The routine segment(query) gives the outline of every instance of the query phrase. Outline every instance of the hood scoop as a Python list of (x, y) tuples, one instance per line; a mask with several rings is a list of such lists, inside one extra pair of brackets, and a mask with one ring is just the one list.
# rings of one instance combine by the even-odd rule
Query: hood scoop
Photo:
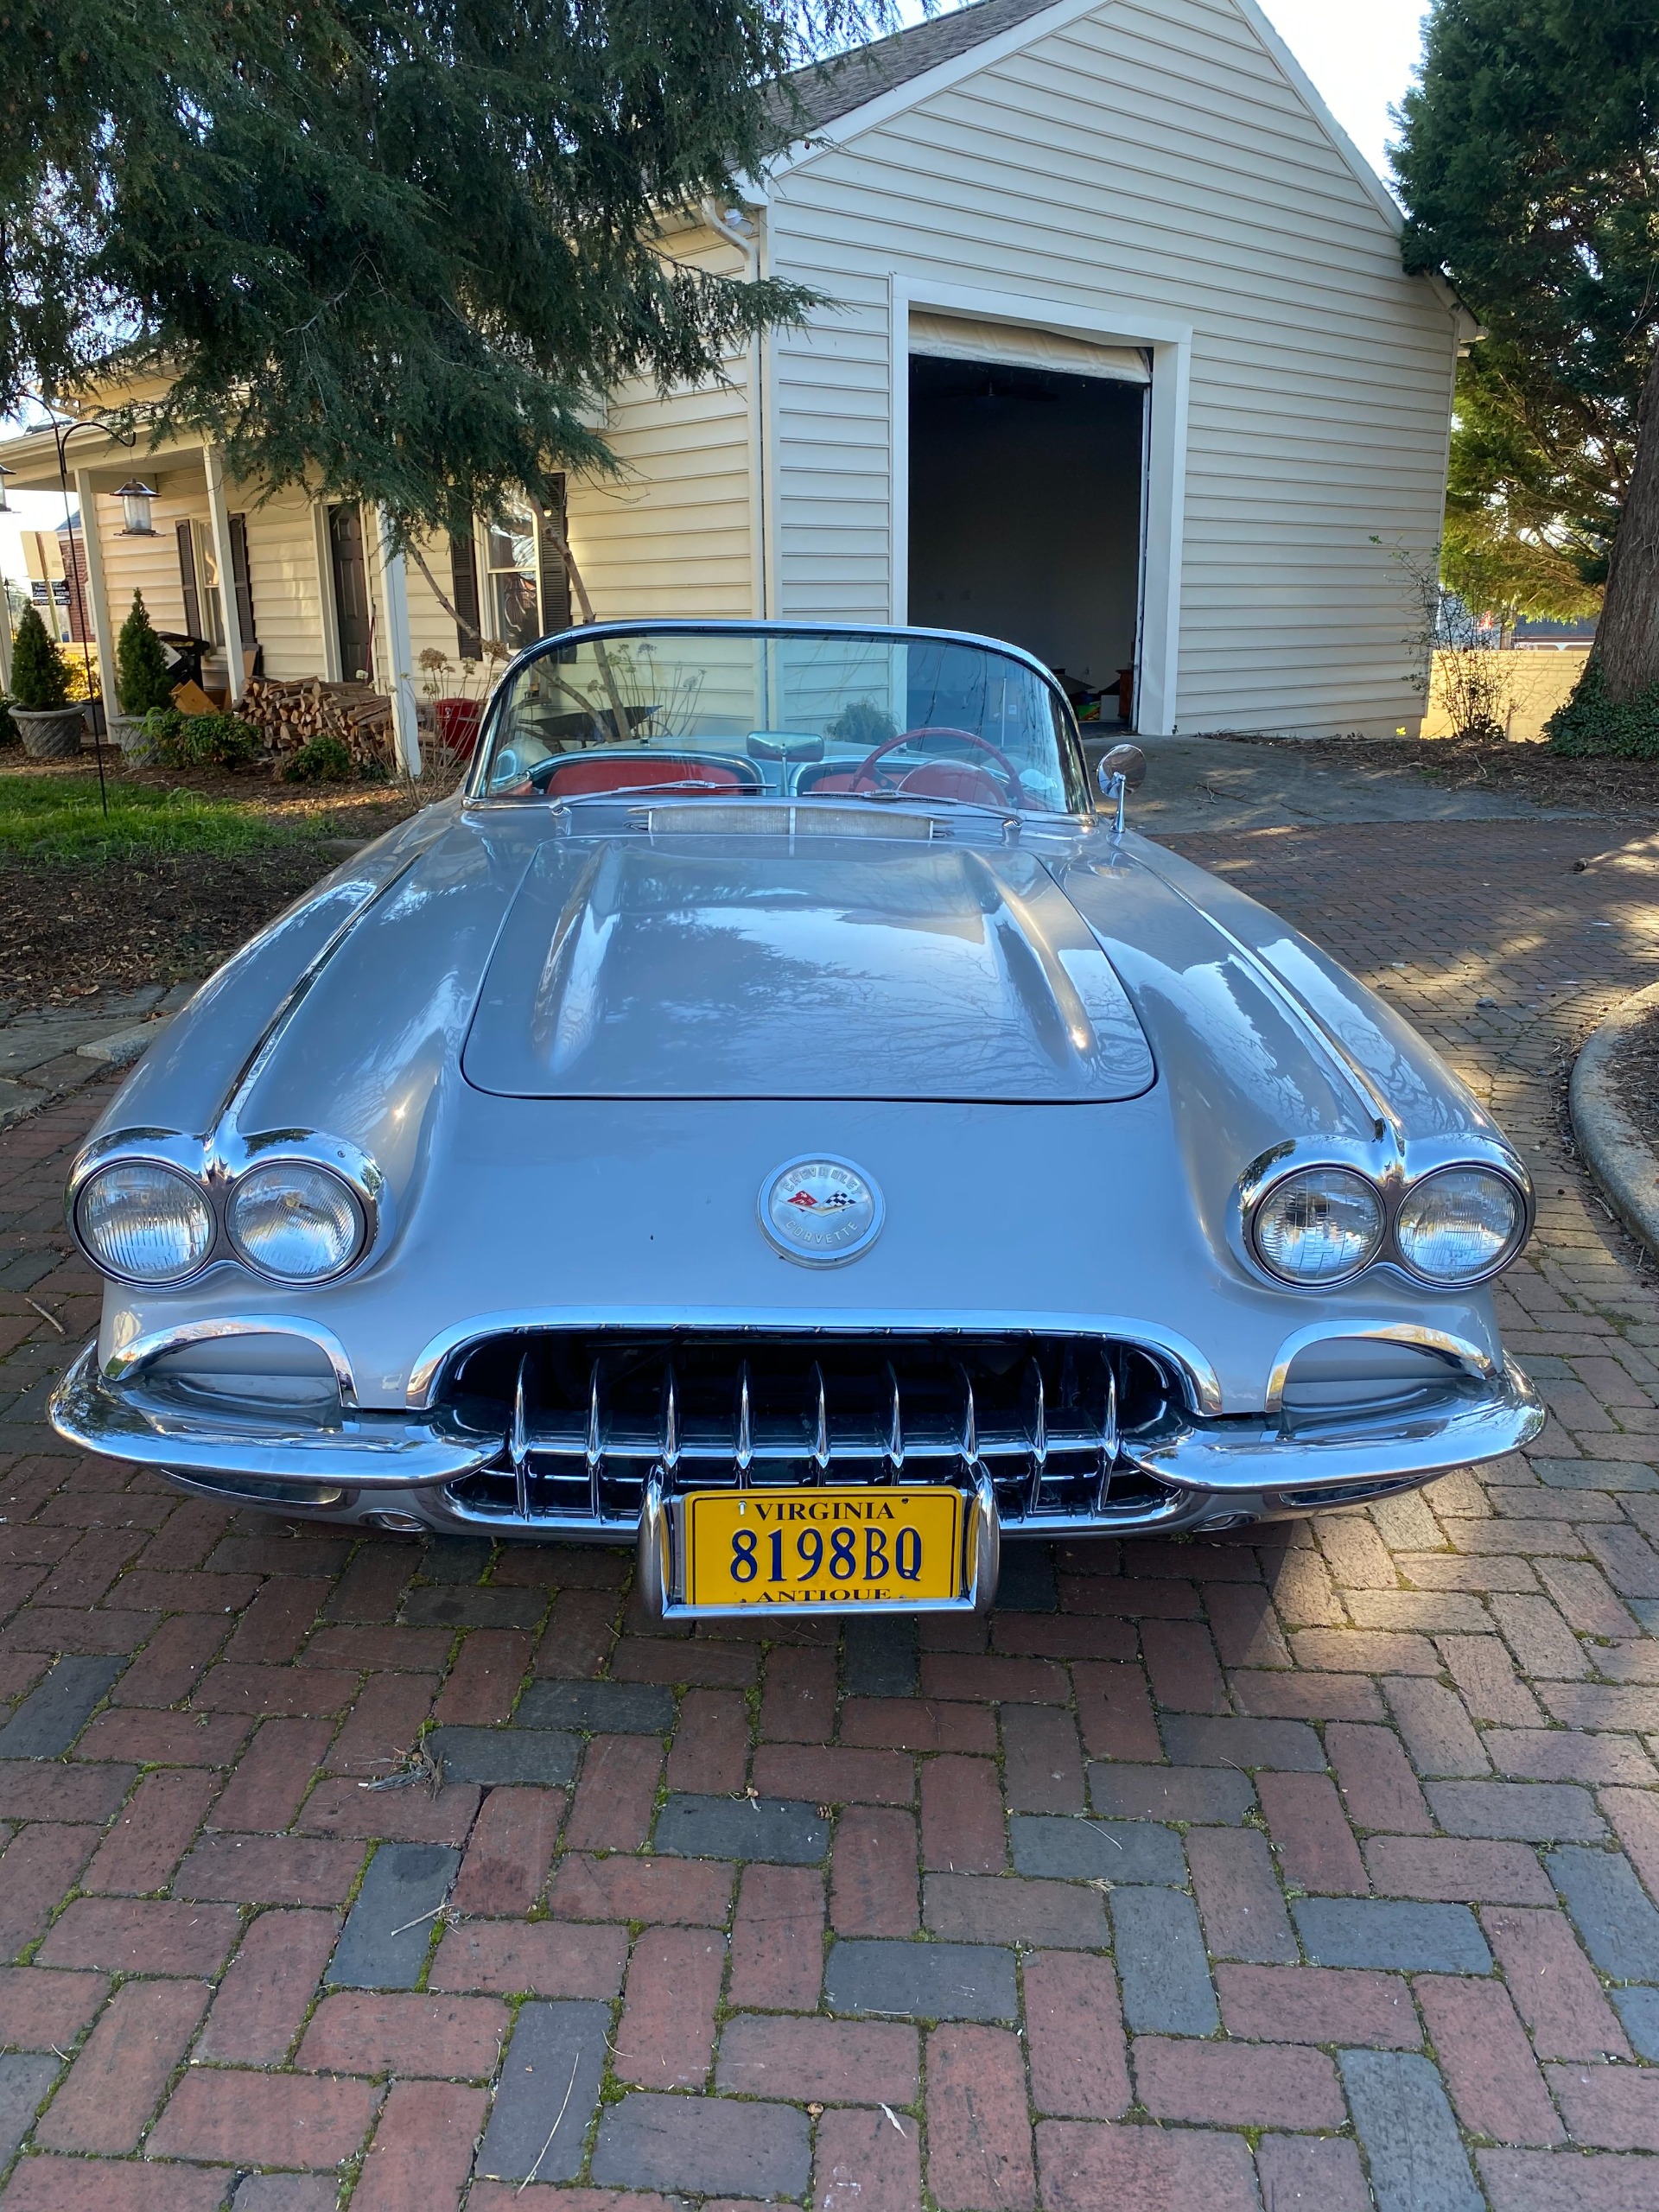
[(461, 1064), (472, 1085), (503, 1096), (555, 1098), (815, 1099), (1090, 1103), (1136, 1096), (1155, 1080), (1152, 1053), (1116, 974), (1097, 941), (1042, 864), (1028, 854), (825, 836), (807, 842), (749, 833), (543, 844), (514, 899), (489, 965)]

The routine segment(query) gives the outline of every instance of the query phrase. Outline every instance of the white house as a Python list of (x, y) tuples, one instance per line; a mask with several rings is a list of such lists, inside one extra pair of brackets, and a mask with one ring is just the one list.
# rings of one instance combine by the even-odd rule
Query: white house
[[(734, 209), (713, 207), (664, 233), (664, 251), (726, 270), (801, 280), (825, 298), (805, 326), (753, 344), (723, 385), (660, 396), (647, 385), (613, 393), (607, 428), (625, 475), (569, 482), (565, 527), (597, 617), (737, 615), (923, 623), (1009, 636), (1096, 691), (1130, 669), (1139, 729), (1383, 733), (1418, 725), (1411, 593), (1398, 554), (1430, 558), (1440, 531), (1455, 358), (1473, 327), (1443, 282), (1402, 271), (1398, 211), (1252, 0), (982, 0), (801, 76), (805, 132)], [(439, 587), (385, 547), (375, 517), (226, 481), (214, 452), (188, 444), (127, 454), (86, 430), (69, 454), (90, 528), (89, 583), (103, 648), (140, 583), (158, 623), (212, 640), (207, 680), (232, 689), (256, 642), (269, 676), (368, 674), (397, 700), (406, 748), (413, 748), (421, 651), (476, 652), (476, 631), (518, 645), (569, 620), (564, 565), (534, 518), (422, 553)], [(16, 488), (57, 482), (51, 442), (41, 433), (0, 448)], [(117, 488), (135, 472), (156, 491), (153, 537), (127, 535)]]

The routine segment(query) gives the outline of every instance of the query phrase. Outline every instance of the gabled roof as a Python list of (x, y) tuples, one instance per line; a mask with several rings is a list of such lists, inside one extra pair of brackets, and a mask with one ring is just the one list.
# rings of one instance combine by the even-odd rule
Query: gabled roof
[(1053, 0), (975, 0), (969, 4), (793, 73), (787, 81), (798, 103), (802, 124), (810, 130), (823, 128), (895, 87), (959, 56), (1050, 7)]

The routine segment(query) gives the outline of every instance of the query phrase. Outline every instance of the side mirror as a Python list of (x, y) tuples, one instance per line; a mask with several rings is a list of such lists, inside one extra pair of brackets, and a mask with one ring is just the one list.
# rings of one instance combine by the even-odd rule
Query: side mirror
[(1144, 781), (1147, 772), (1147, 760), (1143, 750), (1132, 743), (1119, 743), (1110, 747), (1103, 756), (1098, 765), (1097, 776), (1102, 793), (1110, 799), (1118, 797), (1119, 778), (1124, 790), (1137, 790)]

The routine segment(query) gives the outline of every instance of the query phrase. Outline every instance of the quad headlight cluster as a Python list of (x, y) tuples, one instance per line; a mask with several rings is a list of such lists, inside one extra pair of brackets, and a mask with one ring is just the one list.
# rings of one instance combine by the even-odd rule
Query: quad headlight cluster
[(177, 1167), (147, 1160), (117, 1160), (89, 1174), (74, 1195), (73, 1219), (77, 1239), (97, 1267), (119, 1281), (156, 1287), (182, 1282), (199, 1271), (223, 1244), (243, 1264), (270, 1281), (299, 1286), (323, 1284), (346, 1272), (365, 1252), (372, 1227), (363, 1198), (345, 1177), (326, 1166), (304, 1159), (265, 1160), (230, 1181), (216, 1207), (207, 1186)]
[(1457, 1165), (1434, 1170), (1409, 1185), (1391, 1211), (1383, 1190), (1356, 1168), (1322, 1166), (1294, 1171), (1268, 1185), (1247, 1211), (1247, 1232), (1256, 1259), (1277, 1280), (1300, 1287), (1322, 1287), (1345, 1281), (1379, 1259), (1390, 1259), (1420, 1281), (1440, 1287), (1457, 1287), (1485, 1281), (1513, 1259), (1528, 1233), (1528, 1203), (1519, 1185), (1498, 1169), (1482, 1165)]

